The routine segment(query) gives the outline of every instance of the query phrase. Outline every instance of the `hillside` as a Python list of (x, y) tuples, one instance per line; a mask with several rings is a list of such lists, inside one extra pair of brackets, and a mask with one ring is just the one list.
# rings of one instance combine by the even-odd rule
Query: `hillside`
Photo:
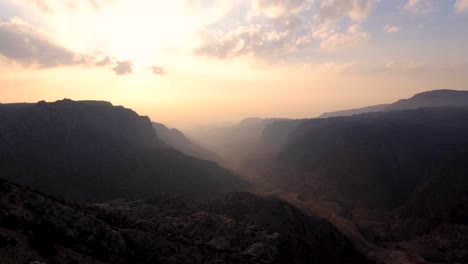
[[(351, 116), (306, 120), (296, 124), (283, 142), (267, 155), (259, 154), (246, 162), (251, 173), (255, 174), (258, 182), (265, 192), (279, 195), (303, 209), (325, 217), (357, 243), (369, 249), (369, 254), (387, 263), (468, 263), (468, 253), (466, 249), (468, 233), (468, 141), (468, 107), (433, 107), (406, 110), (370, 113)], [(285, 121), (269, 126), (278, 130), (292, 127), (292, 121)]]
[(99, 201), (121, 197), (140, 197), (159, 192), (174, 192), (197, 196), (206, 196), (216, 192), (239, 189), (247, 186), (237, 176), (213, 163), (187, 156), (169, 147), (158, 138), (148, 118), (140, 116), (131, 110), (105, 102), (63, 100), (52, 103), (40, 102), (36, 104), (0, 104), (0, 175), (4, 178), (62, 198), (80, 201)]
[(73, 263), (134, 263), (138, 264), (155, 263), (223, 263), (248, 264), (289, 263), (295, 264), (342, 263), (371, 263), (357, 251), (348, 239), (326, 221), (305, 215), (291, 205), (273, 198), (264, 199), (247, 193), (234, 193), (203, 203), (172, 195), (158, 195), (146, 200), (129, 201), (121, 200), (91, 205), (70, 204), (5, 181), (0, 181), (0, 263), (7, 263)]
[[(280, 158), (288, 168), (292, 168), (299, 174), (304, 174), (304, 182), (311, 182), (311, 178), (317, 177), (312, 182), (318, 182), (310, 191), (310, 195), (360, 207), (383, 209), (392, 209), (404, 204), (410, 197), (419, 188), (429, 188), (428, 184), (442, 181), (450, 181), (445, 184), (458, 189), (440, 190), (451, 192), (451, 196), (462, 195), (468, 183), (462, 176), (468, 170), (468, 108), (421, 108), (423, 109), (364, 114), (348, 117), (309, 120), (301, 124), (290, 136), (290, 141), (280, 154)], [(434, 207), (431, 212), (436, 212)], [(332, 187), (322, 188), (328, 185)]]

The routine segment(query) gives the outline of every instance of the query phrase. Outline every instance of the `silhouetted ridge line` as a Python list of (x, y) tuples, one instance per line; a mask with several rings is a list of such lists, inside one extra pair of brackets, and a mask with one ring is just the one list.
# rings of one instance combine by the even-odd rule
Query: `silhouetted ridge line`
[(34, 104), (2, 104), (0, 108), (0, 175), (5, 178), (63, 198), (82, 201), (97, 201), (122, 197), (140, 197), (157, 192), (177, 192), (198, 196), (206, 196), (214, 193), (246, 187), (245, 183), (235, 175), (212, 162), (204, 161), (189, 157), (173, 149), (159, 139), (148, 117), (140, 116), (132, 110), (103, 101), (73, 101), (67, 99), (51, 103), (41, 102)]

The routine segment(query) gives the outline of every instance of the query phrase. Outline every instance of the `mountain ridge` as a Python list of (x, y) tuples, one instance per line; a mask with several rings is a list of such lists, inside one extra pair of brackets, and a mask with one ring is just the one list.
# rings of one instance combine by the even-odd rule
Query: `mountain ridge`
[(196, 195), (209, 195), (214, 192), (244, 188), (248, 185), (235, 174), (220, 167), (213, 162), (206, 161), (187, 156), (173, 149), (159, 139), (148, 117), (143, 117), (131, 110), (105, 102), (61, 100), (53, 103), (40, 102), (36, 104), (20, 105), (0, 105), (0, 114), (0, 170), (2, 177), (66, 199), (82, 201), (96, 201), (121, 197), (132, 198), (157, 192), (179, 192)]

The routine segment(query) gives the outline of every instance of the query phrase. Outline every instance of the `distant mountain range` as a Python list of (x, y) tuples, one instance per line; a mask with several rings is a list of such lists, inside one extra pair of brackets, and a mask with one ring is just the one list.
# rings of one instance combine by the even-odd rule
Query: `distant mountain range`
[(425, 107), (459, 107), (468, 106), (468, 91), (446, 90), (434, 90), (431, 91), (420, 93), (408, 99), (403, 99), (391, 104), (384, 104), (378, 105), (355, 109), (345, 110), (333, 112), (328, 112), (323, 114), (318, 118), (324, 118), (342, 116), (348, 116), (365, 113), (374, 112), (413, 109)]
[[(463, 107), (468, 106), (468, 91), (444, 90), (435, 90), (418, 94), (408, 99), (403, 99), (391, 104), (384, 104), (348, 110), (344, 110), (333, 112), (327, 112), (318, 117), (320, 118), (324, 118), (350, 116), (374, 112), (381, 112), (414, 109), (426, 107)], [(277, 122), (273, 122), (265, 126), (261, 134), (258, 147), (260, 150), (269, 153), (279, 151), (287, 141), (289, 136), (298, 125), (314, 118), (309, 119), (284, 120)]]
[(148, 117), (142, 117), (131, 110), (105, 102), (61, 100), (53, 103), (40, 102), (36, 104), (0, 104), (0, 173), (1, 177), (59, 197), (79, 201), (99, 201), (117, 198), (138, 198), (158, 192), (174, 192), (197, 196), (205, 196), (217, 192), (245, 188), (246, 184), (239, 177), (211, 162), (190, 157), (170, 147), (158, 138)]

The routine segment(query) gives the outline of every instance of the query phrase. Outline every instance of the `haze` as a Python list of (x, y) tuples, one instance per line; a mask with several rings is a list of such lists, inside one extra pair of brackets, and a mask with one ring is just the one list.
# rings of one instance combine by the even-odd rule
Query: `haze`
[(0, 97), (2, 103), (21, 102), (53, 101), (64, 98), (106, 100), (118, 105), (124, 105), (154, 120), (173, 126), (185, 128), (200, 124), (228, 121), (237, 121), (247, 116), (300, 118), (316, 116), (323, 112), (391, 102), (426, 90), (445, 89), (467, 90), (468, 58), (468, 0), (350, 0), (251, 0), (218, 1), (198, 0), (149, 1), (112, 0), (67, 1), (57, 0), (0, 0)]

